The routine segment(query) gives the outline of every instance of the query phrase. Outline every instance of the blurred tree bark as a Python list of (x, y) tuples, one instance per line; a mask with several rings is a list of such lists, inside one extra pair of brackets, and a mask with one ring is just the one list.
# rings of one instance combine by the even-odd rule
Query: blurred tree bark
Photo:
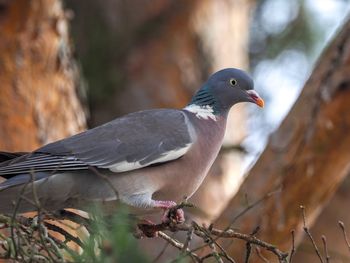
[(0, 81), (1, 85), (0, 94), (0, 149), (4, 151), (30, 151), (41, 145), (75, 133), (85, 128), (85, 116), (77, 96), (78, 79), (79, 75), (75, 65), (72, 61), (68, 35), (67, 21), (59, 0), (17, 0), (13, 1), (0, 1)]
[(77, 95), (79, 84), (79, 73), (71, 55), (66, 14), (63, 11), (60, 0), (18, 0), (0, 2), (0, 82), (0, 151), (31, 151), (41, 145), (76, 133), (85, 128), (86, 117)]
[[(235, 214), (246, 206), (248, 200), (252, 202), (273, 191), (280, 188), (281, 190), (253, 209), (234, 223), (233, 227), (245, 232), (252, 232), (255, 227), (260, 226), (258, 237), (262, 239), (275, 244), (281, 249), (288, 250), (291, 246), (291, 230), (296, 229), (296, 242), (300, 243), (303, 237), (302, 230), (303, 226), (300, 205), (306, 206), (306, 213), (307, 225), (311, 226), (343, 180), (350, 173), (350, 139), (349, 135), (350, 129), (350, 21), (348, 21), (322, 55), (296, 103), (277, 131), (272, 134), (265, 150), (244, 181), (237, 195), (233, 198), (217, 223), (224, 227), (230, 224)], [(237, 258), (242, 257), (245, 245), (236, 243), (230, 247), (230, 253)], [(256, 256), (249, 262), (260, 262), (261, 258)], [(270, 254), (263, 255), (271, 260)], [(342, 238), (340, 231), (338, 238)]]

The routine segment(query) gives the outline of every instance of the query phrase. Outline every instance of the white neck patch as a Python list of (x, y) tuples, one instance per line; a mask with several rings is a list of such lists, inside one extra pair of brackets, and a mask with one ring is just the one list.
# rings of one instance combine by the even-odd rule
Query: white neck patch
[(190, 112), (191, 112), (195, 114), (197, 118), (202, 119), (211, 119), (215, 121), (217, 120), (216, 116), (213, 114), (214, 112), (213, 108), (209, 105), (200, 106), (195, 104), (190, 104), (183, 109)]

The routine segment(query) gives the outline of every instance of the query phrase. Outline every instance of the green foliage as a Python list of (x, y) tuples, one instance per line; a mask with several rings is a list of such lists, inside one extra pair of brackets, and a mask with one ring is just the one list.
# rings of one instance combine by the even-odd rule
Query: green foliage
[(130, 229), (130, 221), (126, 207), (121, 207), (115, 214), (107, 219), (102, 217), (103, 213), (99, 207), (95, 207), (90, 211), (91, 223), (91, 234), (83, 240), (82, 253), (75, 252), (68, 249), (67, 250), (71, 257), (73, 262), (77, 262), (112, 263), (116, 262), (120, 263), (139, 262), (150, 262), (138, 247), (135, 237), (132, 236)]

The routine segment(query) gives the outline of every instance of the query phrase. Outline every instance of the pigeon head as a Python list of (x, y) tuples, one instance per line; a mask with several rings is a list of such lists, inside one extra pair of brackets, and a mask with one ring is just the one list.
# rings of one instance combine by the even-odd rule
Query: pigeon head
[(226, 114), (233, 105), (242, 102), (251, 102), (256, 104), (260, 107), (264, 107), (264, 102), (262, 99), (254, 89), (254, 84), (252, 79), (248, 75), (248, 74), (241, 70), (233, 68), (227, 68), (214, 73), (195, 95), (188, 106), (196, 106), (208, 109), (212, 109), (212, 111), (215, 115)]

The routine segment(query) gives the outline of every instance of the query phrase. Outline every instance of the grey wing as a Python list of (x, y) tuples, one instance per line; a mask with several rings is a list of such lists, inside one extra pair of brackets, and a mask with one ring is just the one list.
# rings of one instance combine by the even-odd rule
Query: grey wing
[(109, 169), (115, 172), (122, 172), (136, 169), (148, 166), (152, 164), (170, 161), (181, 157), (189, 150), (195, 138), (194, 133), (194, 129), (182, 111), (176, 110), (167, 110), (152, 110), (139, 112), (127, 115), (95, 128), (65, 139), (49, 144), (24, 157), (20, 160), (11, 162), (5, 166), (0, 166), (0, 175), (9, 174), (18, 174), (32, 171), (58, 171), (67, 170), (86, 169), (90, 166)]

